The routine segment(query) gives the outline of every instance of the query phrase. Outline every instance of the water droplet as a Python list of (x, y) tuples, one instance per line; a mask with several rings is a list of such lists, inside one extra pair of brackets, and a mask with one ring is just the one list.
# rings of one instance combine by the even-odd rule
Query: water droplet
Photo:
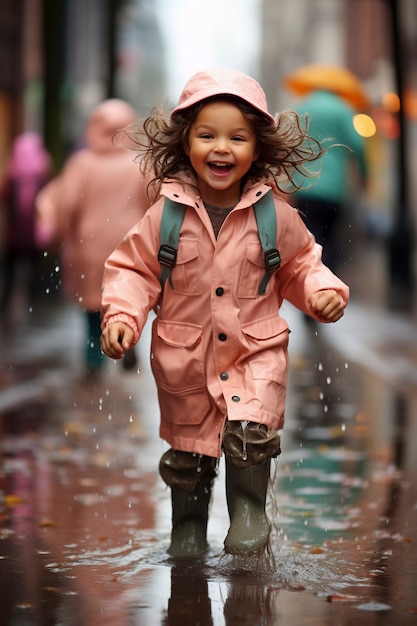
[(318, 364), (318, 369), (319, 371), (323, 371), (323, 364), (321, 363)]

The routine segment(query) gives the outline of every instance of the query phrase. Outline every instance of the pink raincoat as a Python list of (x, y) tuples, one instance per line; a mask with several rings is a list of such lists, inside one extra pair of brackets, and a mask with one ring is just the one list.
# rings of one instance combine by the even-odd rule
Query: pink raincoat
[(260, 183), (247, 186), (239, 202), (224, 222), (216, 240), (209, 217), (199, 196), (176, 183), (166, 183), (161, 194), (187, 205), (180, 237), (177, 262), (171, 274), (173, 289), (167, 282), (162, 295), (159, 281), (160, 267), (158, 260), (159, 236), (163, 199), (157, 201), (108, 259), (105, 267), (102, 304), (103, 328), (115, 321), (124, 321), (135, 331), (135, 343), (139, 338), (150, 310), (155, 308), (157, 316), (153, 323), (151, 357), (151, 366), (157, 383), (161, 416), (160, 434), (174, 449), (220, 457), (224, 419), (254, 421), (275, 429), (283, 428), (288, 365), (288, 324), (278, 313), (284, 298), (314, 317), (308, 305), (309, 296), (320, 289), (335, 289), (347, 303), (349, 294), (347, 286), (321, 263), (321, 249), (295, 210), (278, 195), (274, 195), (277, 218), (277, 245), (282, 261), (280, 269), (270, 278), (265, 295), (258, 295), (258, 287), (264, 276), (263, 255), (252, 205), (271, 188)]
[(86, 146), (70, 157), (62, 172), (45, 187), (37, 198), (38, 222), (40, 237), (45, 244), (49, 239), (62, 245), (61, 257), (65, 294), (79, 306), (90, 311), (100, 311), (102, 274), (105, 260), (130, 228), (141, 218), (150, 204), (146, 191), (146, 182), (140, 173), (138, 165), (133, 162), (135, 153), (125, 148), (118, 148), (112, 143), (113, 133), (136, 121), (136, 115), (132, 107), (122, 100), (110, 99), (99, 104), (94, 110), (88, 122), (85, 135)]
[(35, 132), (26, 132), (17, 136), (13, 142), (4, 178), (0, 190), (0, 200), (6, 210), (6, 233), (5, 248), (11, 251), (21, 253), (30, 253), (38, 249), (35, 233), (35, 199), (40, 190), (51, 178), (52, 164), (51, 158), (44, 145), (42, 136)]

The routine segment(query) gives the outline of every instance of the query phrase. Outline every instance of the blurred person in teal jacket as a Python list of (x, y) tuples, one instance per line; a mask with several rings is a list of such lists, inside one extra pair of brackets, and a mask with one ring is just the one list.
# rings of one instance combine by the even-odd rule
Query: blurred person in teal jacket
[(325, 150), (323, 156), (311, 167), (318, 174), (314, 178), (305, 179), (301, 186), (301, 190), (294, 194), (294, 201), (310, 231), (315, 235), (316, 239), (323, 247), (323, 262), (334, 271), (339, 260), (340, 252), (337, 240), (338, 227), (343, 214), (348, 209), (361, 187), (365, 187), (367, 175), (364, 141), (354, 128), (353, 121), (355, 110), (341, 97), (330, 91), (324, 90), (314, 90), (297, 105), (293, 107), (299, 114), (304, 115), (308, 124), (309, 135), (321, 143)]

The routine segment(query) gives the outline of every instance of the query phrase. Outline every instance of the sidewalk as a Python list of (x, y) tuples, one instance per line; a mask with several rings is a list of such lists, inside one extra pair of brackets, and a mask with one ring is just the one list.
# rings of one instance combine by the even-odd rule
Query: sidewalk
[(408, 392), (417, 389), (417, 325), (411, 316), (379, 309), (362, 305), (352, 300), (348, 306), (344, 317), (335, 325), (323, 325), (321, 332), (328, 342), (341, 354), (347, 359), (371, 371), (382, 380), (397, 390), (403, 392)]

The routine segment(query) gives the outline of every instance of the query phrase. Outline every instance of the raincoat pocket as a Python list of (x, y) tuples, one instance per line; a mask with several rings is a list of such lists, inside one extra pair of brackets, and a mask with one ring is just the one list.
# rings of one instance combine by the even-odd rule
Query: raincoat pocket
[(152, 333), (152, 344), (151, 365), (157, 386), (178, 395), (191, 394), (206, 387), (203, 365), (202, 334), (202, 327), (194, 324), (156, 319), (153, 324)]
[(200, 268), (198, 249), (198, 240), (192, 238), (180, 237), (178, 247), (177, 257), (175, 266), (172, 270), (171, 274), (171, 278), (173, 286), (173, 291), (178, 294), (189, 296), (196, 296), (201, 295)]
[(252, 355), (249, 361), (249, 365), (254, 379), (275, 381), (286, 388), (288, 373), (288, 351), (289, 331), (287, 322), (275, 314), (274, 315), (259, 319), (242, 325), (242, 330), (245, 335), (247, 340), (252, 346)]
[[(243, 261), (241, 275), (239, 282), (238, 293), (238, 298), (256, 298), (258, 295), (258, 290), (265, 273), (265, 269), (262, 248), (259, 242), (247, 242), (246, 252), (246, 256)], [(268, 292), (268, 286), (266, 291)]]

